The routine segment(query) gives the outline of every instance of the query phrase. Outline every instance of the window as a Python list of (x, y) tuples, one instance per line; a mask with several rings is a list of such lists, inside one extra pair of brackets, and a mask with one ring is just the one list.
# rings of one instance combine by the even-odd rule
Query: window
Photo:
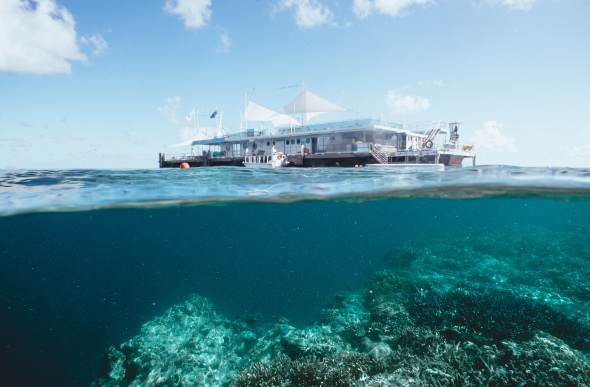
[(270, 141), (267, 141), (267, 144), (265, 145), (270, 146)]
[(289, 145), (290, 141), (288, 140), (286, 140), (286, 144)]

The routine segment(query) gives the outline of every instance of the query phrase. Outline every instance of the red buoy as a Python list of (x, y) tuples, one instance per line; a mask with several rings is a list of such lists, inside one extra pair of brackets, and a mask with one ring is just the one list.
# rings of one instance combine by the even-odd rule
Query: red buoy
[(184, 162), (180, 164), (180, 167), (181, 169), (190, 168), (190, 165), (188, 163)]

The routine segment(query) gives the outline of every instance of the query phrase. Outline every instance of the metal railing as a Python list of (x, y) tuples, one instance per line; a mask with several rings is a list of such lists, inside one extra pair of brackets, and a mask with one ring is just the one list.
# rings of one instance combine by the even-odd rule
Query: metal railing
[(370, 151), (374, 158), (382, 164), (388, 164), (388, 156), (383, 152), (379, 146), (371, 143), (370, 146)]
[(439, 131), (447, 127), (447, 123), (442, 121), (438, 121), (438, 124), (433, 121), (429, 121), (425, 122), (422, 122), (407, 124), (405, 128), (413, 132), (418, 132), (418, 133), (422, 132), (425, 133), (429, 131), (430, 130), (438, 129), (438, 132)]

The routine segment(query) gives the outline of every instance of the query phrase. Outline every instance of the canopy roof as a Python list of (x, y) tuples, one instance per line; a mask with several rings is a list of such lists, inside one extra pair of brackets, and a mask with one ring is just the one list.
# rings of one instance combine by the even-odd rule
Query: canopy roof
[(306, 89), (303, 91), (293, 100), (282, 109), (285, 114), (306, 114), (306, 124), (313, 117), (320, 114), (332, 112), (346, 111), (347, 109), (321, 97)]
[(298, 120), (290, 116), (265, 107), (250, 100), (249, 102), (242, 121), (270, 121), (275, 127), (289, 125), (296, 126), (300, 126)]
[[(169, 148), (174, 147), (179, 147), (192, 145), (194, 141), (204, 140), (208, 140), (214, 138), (204, 133), (199, 133), (184, 141), (180, 143), (173, 145), (168, 146)], [(207, 130), (207, 128), (204, 129)]]

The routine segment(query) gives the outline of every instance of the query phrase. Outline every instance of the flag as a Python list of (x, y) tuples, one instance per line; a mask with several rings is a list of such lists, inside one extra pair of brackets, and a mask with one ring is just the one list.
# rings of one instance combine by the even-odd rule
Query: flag
[(211, 118), (215, 118), (217, 114), (217, 110), (215, 111), (214, 111), (210, 117)]
[(195, 117), (195, 108), (192, 108), (194, 109), (190, 112), (189, 116), (186, 117), (186, 120), (189, 121)]

